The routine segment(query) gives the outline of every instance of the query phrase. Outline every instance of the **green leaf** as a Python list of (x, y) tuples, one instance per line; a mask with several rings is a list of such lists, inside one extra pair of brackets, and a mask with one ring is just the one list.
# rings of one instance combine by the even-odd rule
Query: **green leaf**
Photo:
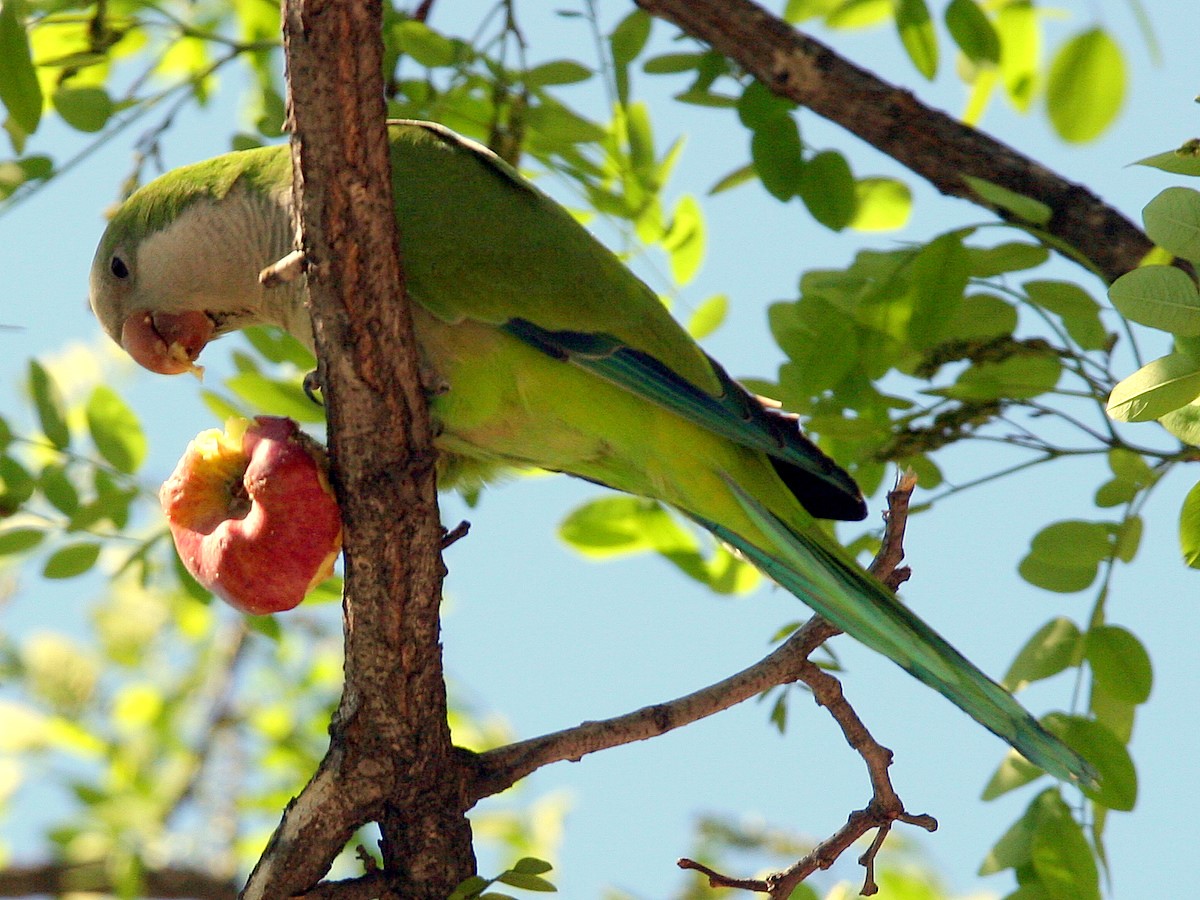
[(309, 399), (298, 381), (283, 381), (270, 378), (256, 371), (251, 370), (241, 372), (226, 379), (225, 386), (244, 402), (275, 415), (287, 416), (304, 423), (319, 424), (325, 420), (322, 408)]
[(1099, 777), (1099, 789), (1084, 789), (1088, 797), (1111, 809), (1125, 811), (1132, 810), (1136, 803), (1138, 786), (1136, 771), (1127, 747), (1102, 723), (1079, 716), (1053, 713), (1042, 718), (1042, 723), (1048, 730), (1082, 755), (1097, 770)]
[(951, 232), (938, 237), (921, 249), (913, 258), (907, 268), (911, 281), (908, 293), (911, 298), (911, 317), (907, 325), (911, 344), (920, 348), (927, 348), (935, 345), (945, 338), (961, 307), (969, 275), (969, 259), (959, 234)]
[(523, 857), (516, 862), (510, 869), (510, 871), (523, 874), (536, 875), (541, 875), (552, 870), (553, 866), (548, 862), (544, 860), (532, 857)]
[(1143, 210), (1143, 218), (1148, 236), (1157, 244), (1173, 254), (1200, 263), (1200, 192), (1190, 188), (1170, 187), (1158, 194)]
[(885, 177), (867, 177), (855, 181), (855, 210), (848, 226), (858, 231), (869, 232), (887, 231), (903, 228), (909, 221), (912, 209), (912, 195), (908, 185), (897, 179)]
[(1109, 297), (1114, 307), (1124, 316), (1134, 322), (1185, 337), (1200, 336), (1200, 292), (1190, 277), (1180, 269), (1170, 266), (1147, 266), (1124, 273), (1109, 287)]
[(663, 247), (669, 254), (672, 275), (677, 284), (684, 285), (692, 280), (704, 259), (705, 245), (705, 231), (703, 213), (695, 198), (690, 195), (684, 195), (676, 206), (670, 226), (662, 240)]
[(944, 20), (951, 37), (967, 58), (976, 63), (998, 64), (1000, 60), (1000, 40), (995, 28), (975, 0), (951, 0), (944, 13)]
[(114, 113), (114, 105), (111, 99), (103, 89), (95, 87), (72, 88), (62, 87), (57, 90), (52, 97), (53, 106), (67, 124), (80, 131), (89, 133), (101, 131)]
[(1034, 268), (1046, 262), (1049, 257), (1049, 250), (1045, 246), (1020, 242), (1010, 242), (987, 248), (969, 247), (968, 251), (971, 265), (970, 274), (977, 278), (992, 278), (1000, 275)]
[(316, 368), (316, 360), (312, 353), (295, 338), (282, 329), (268, 326), (257, 326), (244, 329), (240, 332), (251, 345), (268, 360), (275, 363), (290, 363), (302, 371), (310, 371)]
[(550, 882), (536, 875), (528, 874), (513, 871), (509, 871), (499, 875), (496, 880), (502, 883), (525, 890), (537, 892), (556, 892), (557, 888)]
[(798, 126), (793, 118), (787, 116), (769, 120), (753, 131), (751, 141), (751, 158), (756, 172), (765, 189), (777, 199), (785, 202), (798, 193), (803, 175), (804, 162), (802, 156), (802, 148)]
[(147, 453), (147, 443), (138, 418), (114, 390), (104, 385), (99, 385), (93, 391), (85, 407), (86, 419), (94, 442), (100, 454), (119, 471), (133, 475), (141, 466)]
[(45, 538), (45, 532), (35, 528), (14, 528), (0, 531), (0, 556), (10, 555), (22, 553), (35, 547)]
[(64, 579), (78, 576), (90, 570), (98, 559), (101, 545), (95, 542), (79, 542), (62, 547), (48, 558), (43, 569), (43, 576), (49, 579)]
[(13, 0), (5, 0), (0, 6), (0, 101), (7, 110), (12, 122), (26, 135), (32, 135), (39, 124), (43, 106), (43, 97), (32, 60), (28, 37), (18, 12), (18, 3)]
[(1135, 164), (1154, 168), (1174, 174), (1190, 176), (1200, 176), (1200, 140), (1192, 139), (1185, 143), (1178, 149), (1154, 155), (1138, 160)]
[(1029, 762), (1014, 750), (1010, 749), (983, 791), (981, 800), (990, 801), (1042, 778), (1045, 774), (1041, 769)]
[(937, 36), (926, 3), (922, 0), (898, 0), (895, 19), (902, 43), (918, 71), (928, 80), (932, 80), (936, 73), (938, 65), (938, 53)]
[(628, 65), (641, 53), (649, 39), (651, 32), (652, 18), (646, 13), (640, 10), (634, 10), (616, 25), (610, 37), (610, 43), (615, 64), (622, 67)]
[(648, 59), (642, 65), (643, 71), (648, 74), (675, 74), (693, 70), (698, 68), (705, 55), (701, 53), (673, 53), (656, 56)]
[(47, 465), (42, 471), (38, 480), (39, 486), (43, 495), (54, 507), (68, 517), (73, 515), (79, 507), (79, 497), (75, 487), (66, 474), (64, 467), (59, 465)]
[(1100, 563), (1112, 555), (1111, 528), (1107, 523), (1068, 520), (1052, 523), (1044, 528), (1032, 539), (1030, 552), (1020, 563), (1018, 571), (1023, 579), (1034, 585), (1051, 591), (1066, 593), (1083, 590), (1093, 583)]
[(2, 456), (0, 460), (0, 518), (14, 514), (32, 495), (35, 489), (35, 481), (28, 471), (12, 457)]
[(1112, 625), (1102, 625), (1091, 629), (1086, 638), (1086, 657), (1092, 669), (1094, 679), (1105, 692), (1121, 702), (1132, 704), (1143, 704), (1149, 698), (1153, 682), (1152, 665), (1149, 655), (1138, 638), (1126, 629)]
[(1052, 124), (1060, 136), (1071, 142), (1084, 142), (1094, 139), (1113, 122), (1123, 103), (1126, 86), (1125, 62), (1119, 46), (1107, 32), (1100, 28), (1093, 28), (1075, 36), (1060, 47), (1050, 66), (1047, 90), (1047, 110)]
[(728, 295), (718, 294), (708, 298), (697, 307), (690, 318), (687, 327), (689, 333), (695, 340), (701, 340), (714, 332), (722, 324), (726, 317), (728, 309)]
[(628, 67), (645, 48), (651, 33), (652, 19), (648, 14), (640, 10), (634, 10), (617, 24), (610, 36), (610, 44), (614, 68), (618, 99), (623, 105), (629, 101), (629, 82)]
[(773, 92), (759, 81), (753, 79), (746, 86), (738, 100), (736, 107), (739, 119), (744, 126), (753, 131), (768, 125), (781, 119), (789, 118), (796, 105), (794, 102)]
[(29, 382), (33, 400), (42, 430), (46, 437), (59, 450), (68, 449), (70, 438), (63, 402), (57, 386), (47, 371), (35, 360), (31, 359), (29, 363)]
[(1023, 286), (1031, 301), (1059, 317), (1070, 337), (1084, 350), (1103, 350), (1109, 345), (1109, 334), (1100, 317), (1100, 306), (1084, 289), (1073, 283), (1068, 282), (1039, 280), (1026, 282)]
[(1189, 567), (1200, 568), (1200, 482), (1190, 489), (1183, 502), (1180, 514), (1179, 533), (1181, 548), (1184, 560)]
[(1056, 796), (1057, 802), (1046, 803), (1030, 838), (1030, 859), (1038, 881), (1051, 900), (1100, 900), (1099, 877), (1094, 858), (1082, 829), (1072, 816), (1070, 809), (1061, 798)]
[(1149, 363), (1119, 383), (1112, 391), (1106, 409), (1109, 416), (1118, 421), (1138, 422), (1156, 420), (1171, 411), (1187, 405), (1200, 396), (1200, 365), (1189, 356), (1179, 353), (1173, 353)]
[(800, 197), (815, 219), (831, 230), (840, 231), (853, 221), (857, 204), (857, 195), (854, 177), (843, 155), (835, 151), (824, 151), (815, 155), (805, 163), (801, 170), (798, 191)]
[(1061, 364), (1057, 358), (1041, 354), (1018, 354), (998, 362), (983, 362), (974, 364), (960, 374), (953, 386), (929, 392), (961, 400), (1024, 399), (1035, 397), (1053, 389), (1057, 383), (1061, 372)]
[(392, 34), (400, 50), (421, 65), (430, 68), (444, 67), (452, 65), (458, 57), (458, 50), (454, 41), (435, 31), (423, 22), (411, 19), (400, 22), (393, 26)]
[(721, 178), (708, 190), (709, 195), (714, 195), (738, 186), (751, 180), (756, 176), (752, 165), (748, 164), (734, 170)]
[(526, 85), (533, 87), (542, 87), (556, 85), (574, 84), (586, 81), (592, 77), (593, 73), (591, 69), (573, 60), (556, 60), (536, 66), (525, 73), (523, 80)]
[(1028, 866), (1032, 837), (1042, 807), (1049, 799), (1058, 795), (1057, 788), (1048, 788), (1040, 794), (1031, 802), (1022, 815), (1004, 834), (991, 849), (980, 867), (978, 874), (982, 876), (996, 873), (1010, 868), (1020, 869)]
[(826, 26), (837, 29), (849, 29), (866, 28), (880, 23), (894, 14), (894, 0), (842, 0), (826, 17)]
[(974, 176), (962, 175), (963, 179), (976, 194), (987, 203), (1034, 225), (1041, 226), (1047, 225), (1053, 214), (1051, 207), (1043, 202), (1018, 193), (1002, 186)]
[(1014, 660), (1002, 682), (1005, 687), (1012, 692), (1016, 692), (1033, 682), (1048, 678), (1063, 671), (1076, 663), (1081, 651), (1083, 635), (1072, 621), (1062, 616), (1049, 621), (1030, 638)]
[(1022, 113), (1028, 110), (1037, 94), (1038, 78), (1041, 56), (1041, 32), (1040, 11), (1031, 0), (1011, 0), (999, 8), (996, 17), (996, 28), (1002, 42), (1001, 68), (1005, 89), (1014, 106)]

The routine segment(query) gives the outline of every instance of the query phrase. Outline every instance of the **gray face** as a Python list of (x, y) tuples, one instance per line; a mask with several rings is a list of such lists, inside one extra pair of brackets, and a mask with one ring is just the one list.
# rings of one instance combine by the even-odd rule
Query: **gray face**
[[(128, 350), (140, 364), (161, 372), (163, 350), (153, 346), (156, 334), (170, 351), (174, 341), (181, 340), (190, 362), (208, 340), (250, 325), (265, 323), (283, 324), (293, 291), (265, 288), (258, 282), (261, 270), (277, 260), (287, 250), (289, 220), (285, 209), (237, 187), (219, 201), (207, 199), (190, 204), (168, 225), (137, 241), (106, 233), (93, 261), (89, 281), (89, 303), (106, 333)], [(172, 353), (178, 363), (180, 349)], [(200, 314), (206, 321), (201, 328)]]

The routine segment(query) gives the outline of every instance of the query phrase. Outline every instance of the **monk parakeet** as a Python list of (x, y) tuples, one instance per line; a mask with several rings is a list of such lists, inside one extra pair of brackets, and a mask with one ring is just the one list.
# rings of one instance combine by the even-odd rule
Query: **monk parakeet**
[[(752, 398), (695, 344), (650, 290), (564, 210), (486, 149), (430, 123), (405, 122), (391, 127), (393, 187), (408, 289), (441, 463), (441, 484), (484, 479), (499, 469), (528, 466), (563, 472), (672, 505), (725, 541), (832, 623), (934, 688), (1037, 765), (1060, 778), (1091, 784), (1095, 776), (1088, 764), (1039, 725), (1020, 705), (865, 572), (814, 522), (814, 518), (861, 519), (867, 509), (854, 481), (801, 434), (793, 420)], [(99, 245), (90, 274), (90, 305), (107, 333), (145, 367), (165, 375), (186, 371), (211, 339), (257, 323), (280, 326), (313, 348), (303, 279), (267, 289), (259, 283), (259, 271), (292, 251), (291, 162), (286, 146), (235, 152), (167, 173), (134, 193), (115, 213)]]

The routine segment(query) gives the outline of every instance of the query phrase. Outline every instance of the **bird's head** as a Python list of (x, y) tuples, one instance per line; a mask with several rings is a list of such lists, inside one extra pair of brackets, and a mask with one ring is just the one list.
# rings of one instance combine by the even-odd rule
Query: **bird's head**
[(285, 298), (271, 295), (259, 282), (259, 272), (288, 251), (291, 242), (289, 214), (282, 191), (262, 184), (259, 168), (247, 178), (244, 154), (231, 155), (173, 171), (142, 187), (118, 208), (100, 241), (89, 275), (89, 302), (103, 329), (143, 367), (164, 375), (197, 370), (196, 359), (207, 344), (218, 336), (255, 324), (278, 324)]

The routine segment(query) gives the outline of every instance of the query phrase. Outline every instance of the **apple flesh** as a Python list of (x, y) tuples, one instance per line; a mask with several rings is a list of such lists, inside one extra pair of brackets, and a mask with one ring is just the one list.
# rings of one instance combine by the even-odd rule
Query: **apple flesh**
[(342, 528), (340, 513), (328, 479), (328, 464), (324, 449), (288, 418), (261, 416), (254, 420), (230, 419), (224, 432), (214, 429), (201, 433), (191, 442), (171, 477), (162, 486), (159, 497), (181, 559), (200, 584), (238, 609), (253, 614), (266, 614), (295, 608), (313, 587), (330, 575), (341, 548)]

